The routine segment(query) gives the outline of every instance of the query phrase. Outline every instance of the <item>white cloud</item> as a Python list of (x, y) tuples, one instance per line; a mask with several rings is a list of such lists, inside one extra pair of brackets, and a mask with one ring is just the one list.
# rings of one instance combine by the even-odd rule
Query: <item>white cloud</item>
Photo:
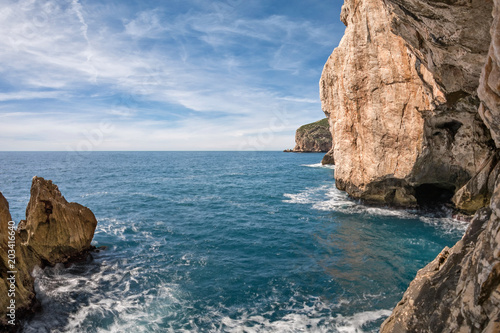
[[(0, 72), (3, 82), (18, 90), (0, 93), (0, 102), (11, 102), (6, 108), (0, 107), (2, 146), (12, 149), (38, 149), (42, 146), (61, 150), (61, 143), (74, 144), (80, 140), (75, 135), (79, 129), (92, 128), (105, 116), (116, 124), (116, 131), (103, 145), (104, 149), (162, 149), (187, 149), (191, 146), (206, 149), (238, 147), (256, 138), (270, 127), (275, 111), (286, 107), (290, 115), (287, 126), (273, 131), (273, 142), (259, 142), (262, 149), (280, 148), (285, 140), (293, 141), (293, 129), (303, 123), (322, 118), (316, 83), (304, 89), (304, 78), (319, 80), (318, 70), (312, 72), (305, 64), (316, 56), (309, 48), (324, 48), (330, 38), (328, 32), (310, 22), (276, 15), (262, 18), (237, 17), (229, 8), (209, 13), (190, 11), (167, 20), (162, 10), (154, 8), (122, 17), (122, 27), (110, 26), (106, 19), (116, 9), (105, 5), (83, 5), (79, 2), (27, 0), (5, 4), (0, 11)], [(72, 110), (64, 116), (50, 114), (55, 110), (46, 105), (37, 109), (41, 117), (27, 117), (24, 103), (15, 105), (15, 101), (28, 101), (32, 99), (63, 99)], [(40, 121), (51, 130), (30, 141), (21, 138), (33, 136)], [(133, 106), (121, 105), (115, 96), (133, 96), (139, 103)], [(164, 105), (164, 113), (176, 121), (165, 121), (159, 105)], [(190, 114), (182, 118), (182, 111), (171, 112), (169, 108), (183, 109)], [(193, 118), (192, 112), (208, 115), (197, 119)], [(155, 113), (151, 122), (149, 113)]]

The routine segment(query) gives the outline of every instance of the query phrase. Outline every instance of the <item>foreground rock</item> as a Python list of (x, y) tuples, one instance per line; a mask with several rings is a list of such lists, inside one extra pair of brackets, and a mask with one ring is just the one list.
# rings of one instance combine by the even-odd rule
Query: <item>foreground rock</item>
[(336, 186), (340, 189), (347, 191), (351, 196), (375, 203), (410, 206), (428, 202), (447, 201), (474, 176), (491, 156), (495, 148), (488, 129), (484, 124), (477, 111), (480, 102), (476, 93), (482, 68), (487, 58), (492, 5), (490, 1), (474, 0), (469, 1), (373, 0), (346, 0), (342, 10), (341, 19), (347, 26), (344, 37), (325, 65), (320, 82), (321, 107), (329, 117), (333, 132)]
[(319, 121), (301, 126), (299, 129), (297, 129), (295, 138), (296, 146), (294, 147), (293, 152), (328, 152), (332, 147), (332, 137), (330, 132), (329, 127), (328, 119), (326, 118)]
[[(30, 200), (26, 212), (26, 221), (21, 221), (15, 233), (16, 237), (16, 291), (15, 295), (16, 305), (16, 322), (26, 313), (32, 310), (36, 303), (34, 288), (34, 280), (31, 274), (35, 266), (53, 265), (57, 263), (64, 263), (80, 257), (93, 248), (91, 243), (97, 223), (94, 215), (88, 208), (76, 203), (68, 203), (55, 184), (40, 177), (33, 177)], [(0, 229), (2, 237), (2, 260), (0, 264), (5, 266), (6, 252), (4, 237), (8, 224), (11, 219), (7, 202), (0, 192)], [(7, 330), (14, 330), (12, 326), (7, 323), (6, 309), (10, 298), (3, 296), (0, 300), (0, 328)], [(1, 269), (0, 293), (8, 289), (7, 281), (5, 275), (7, 270)]]
[(484, 208), (477, 213), (463, 238), (451, 249), (445, 248), (435, 260), (419, 271), (390, 317), (382, 324), (381, 333), (418, 333), (437, 332), (444, 333), (467, 332), (500, 332), (500, 186), (498, 186), (494, 195), (490, 208)]

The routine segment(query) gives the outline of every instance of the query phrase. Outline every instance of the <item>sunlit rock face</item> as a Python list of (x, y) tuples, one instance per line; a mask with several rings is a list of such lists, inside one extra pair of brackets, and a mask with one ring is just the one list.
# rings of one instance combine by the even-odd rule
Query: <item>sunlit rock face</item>
[(480, 103), (476, 93), (482, 68), (488, 54), (491, 3), (483, 1), (346, 0), (342, 10), (341, 19), (347, 25), (344, 37), (325, 65), (320, 82), (320, 92), (323, 110), (329, 116), (333, 135), (336, 185), (353, 196), (371, 202), (404, 206), (413, 206), (425, 200), (446, 202), (476, 174), (491, 156), (494, 145), (488, 130), (477, 112)]
[[(55, 184), (40, 177), (33, 177), (30, 200), (26, 212), (26, 220), (20, 222), (15, 233), (15, 272), (16, 277), (15, 292), (16, 322), (32, 310), (36, 302), (34, 287), (34, 280), (31, 273), (35, 267), (67, 262), (86, 254), (92, 248), (91, 243), (97, 223), (95, 216), (88, 208), (76, 203), (68, 203)], [(2, 255), (0, 259), (0, 294), (7, 295), (9, 284), (7, 278), (7, 272), (12, 270), (7, 259), (8, 242), (9, 224), (11, 220), (8, 203), (0, 192), (0, 243)], [(7, 307), (10, 303), (10, 297), (2, 296), (0, 300), (0, 331), (16, 331), (16, 327), (8, 323)]]

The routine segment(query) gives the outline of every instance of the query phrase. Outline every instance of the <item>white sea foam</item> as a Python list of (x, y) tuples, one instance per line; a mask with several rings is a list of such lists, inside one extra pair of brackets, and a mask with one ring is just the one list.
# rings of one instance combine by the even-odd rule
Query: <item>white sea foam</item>
[(349, 198), (347, 194), (337, 189), (334, 184), (328, 184), (313, 188), (308, 188), (295, 194), (291, 193), (285, 193), (283, 202), (294, 204), (309, 204), (314, 209), (322, 211), (333, 211), (348, 214), (365, 214), (370, 216), (395, 217), (402, 219), (417, 219), (427, 224), (440, 229), (446, 233), (461, 232), (465, 232), (469, 223), (457, 220), (450, 217), (437, 217), (430, 215), (423, 215), (414, 210), (409, 210), (367, 206)]
[(360, 333), (364, 332), (363, 328), (367, 323), (375, 321), (384, 317), (388, 317), (392, 312), (389, 310), (380, 310), (376, 311), (369, 311), (357, 313), (352, 316), (346, 316), (346, 317), (339, 315), (334, 319), (337, 321), (335, 328), (340, 333)]
[(325, 313), (319, 313), (315, 307), (310, 307), (306, 306), (301, 310), (295, 311), (284, 316), (278, 320), (271, 320), (260, 314), (252, 314), (244, 313), (236, 319), (227, 317), (222, 317), (218, 332), (243, 333), (266, 333), (279, 332), (290, 333), (299, 332), (322, 333), (358, 333), (371, 332), (366, 330), (367, 325), (390, 315), (391, 310), (383, 310), (363, 312), (357, 313), (352, 316), (344, 316), (337, 314), (326, 315)]
[(317, 164), (304, 164), (300, 166), (302, 166), (314, 168), (322, 168), (335, 170), (335, 166), (333, 165), (324, 165), (320, 163), (315, 163)]
[[(327, 302), (318, 297), (311, 296), (305, 301), (298, 293), (283, 304), (274, 296), (264, 300), (261, 306), (237, 309), (237, 315), (227, 315), (235, 310), (222, 306), (207, 306), (203, 312), (192, 317), (188, 310), (194, 308), (189, 294), (182, 291), (180, 285), (173, 283), (150, 283), (144, 279), (143, 266), (131, 267), (126, 259), (117, 260), (112, 257), (106, 257), (97, 265), (87, 265), (83, 273), (73, 274), (61, 265), (50, 268), (35, 270), (37, 296), (41, 301), (44, 307), (52, 309), (30, 321), (25, 332), (31, 333), (46, 332), (70, 332), (74, 333), (87, 332), (96, 320), (110, 323), (94, 331), (102, 333), (135, 332), (218, 332), (239, 333), (304, 332), (319, 333), (370, 332), (365, 326), (379, 326), (375, 323), (391, 313), (387, 310), (361, 312), (348, 317), (337, 314), (351, 303), (344, 300), (334, 303)], [(187, 265), (196, 258), (187, 252), (180, 260)], [(68, 301), (75, 307), (67, 319), (66, 314)], [(132, 289), (132, 284), (141, 284), (142, 288)], [(87, 296), (89, 301), (83, 302), (76, 299)], [(276, 318), (277, 311), (285, 314)], [(124, 270), (122, 265), (130, 268)], [(65, 304), (62, 308), (59, 304)]]

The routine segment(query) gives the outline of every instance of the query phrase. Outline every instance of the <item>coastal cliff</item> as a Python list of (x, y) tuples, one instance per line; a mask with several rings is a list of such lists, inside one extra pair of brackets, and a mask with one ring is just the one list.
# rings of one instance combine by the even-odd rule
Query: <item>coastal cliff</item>
[(375, 203), (408, 206), (439, 201), (447, 202), (478, 173), (491, 158), (496, 148), (488, 130), (478, 112), (480, 101), (477, 94), (481, 70), (487, 58), (490, 34), (492, 2), (483, 0), (446, 2), (402, 0), (346, 0), (342, 8), (341, 19), (346, 26), (345, 35), (326, 63), (320, 82), (320, 93), (323, 111), (329, 116), (333, 134), (336, 184), (339, 189), (347, 191), (352, 197)]
[(320, 82), (320, 92), (323, 110), (329, 117), (333, 135), (336, 185), (352, 196), (369, 202), (402, 206), (426, 206), (447, 203), (464, 212), (475, 215), (464, 237), (451, 249), (445, 248), (435, 260), (420, 270), (389, 318), (382, 325), (381, 332), (500, 332), (500, 139), (500, 1), (468, 0), (441, 1), (421, 0), (346, 0), (340, 17), (347, 27), (344, 37), (325, 65)]
[(297, 129), (295, 139), (296, 144), (292, 152), (328, 152), (332, 147), (332, 137), (329, 130), (329, 126), (328, 119), (326, 118), (315, 122), (304, 125)]
[[(2, 256), (0, 262), (1, 269), (0, 290), (6, 296), (10, 286), (8, 279), (8, 271), (15, 271), (15, 298), (4, 297), (0, 298), (0, 328), (5, 331), (15, 331), (17, 327), (7, 322), (12, 319), (17, 324), (19, 319), (32, 310), (37, 304), (34, 289), (34, 280), (31, 273), (36, 266), (43, 266), (69, 262), (84, 255), (93, 248), (91, 243), (97, 223), (94, 215), (88, 208), (76, 203), (68, 203), (55, 184), (40, 177), (33, 177), (30, 198), (26, 211), (26, 220), (21, 221), (16, 229), (8, 222), (12, 220), (10, 215), (8, 202), (0, 192), (0, 228)], [(15, 317), (8, 317), (8, 305), (15, 299)], [(9, 262), (7, 256), (8, 250), (15, 248), (15, 263)], [(15, 246), (8, 247), (8, 237), (10, 231), (13, 240), (15, 236)]]

